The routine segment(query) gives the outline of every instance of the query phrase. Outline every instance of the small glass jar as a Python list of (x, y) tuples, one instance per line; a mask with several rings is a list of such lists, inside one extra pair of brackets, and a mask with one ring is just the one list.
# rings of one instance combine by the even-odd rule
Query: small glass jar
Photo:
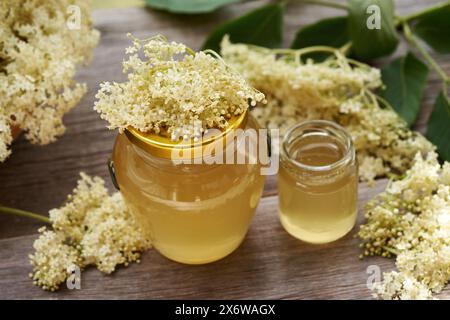
[(285, 135), (282, 142), (280, 156), (280, 167), (278, 183), (279, 193), (279, 213), (281, 222), (286, 231), (298, 239), (311, 243), (326, 243), (339, 239), (348, 233), (355, 224), (357, 216), (357, 202), (358, 172), (357, 163), (351, 137), (342, 127), (332, 122), (321, 120), (314, 120), (301, 123), (291, 128)]
[[(169, 259), (186, 264), (199, 264), (208, 263), (222, 258), (234, 251), (244, 239), (262, 193), (265, 177), (260, 174), (260, 165), (247, 162), (240, 164), (176, 163), (168, 156), (177, 147), (170, 139), (153, 134), (143, 134), (136, 130), (131, 129), (117, 136), (113, 153), (113, 160), (117, 182), (127, 204), (151, 239), (154, 248)], [(246, 113), (240, 116), (229, 128), (258, 129), (257, 122)], [(236, 153), (237, 143), (231, 146), (228, 142), (224, 148)], [(199, 145), (182, 149), (192, 152), (194, 148), (204, 148), (204, 145)], [(212, 139), (206, 139), (202, 143), (209, 143)]]

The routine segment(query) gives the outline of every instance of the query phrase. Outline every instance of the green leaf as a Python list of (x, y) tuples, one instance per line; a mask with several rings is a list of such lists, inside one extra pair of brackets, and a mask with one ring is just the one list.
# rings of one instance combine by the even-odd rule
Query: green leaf
[(190, 14), (201, 13), (205, 13), (213, 11), (218, 8), (227, 4), (234, 3), (241, 0), (145, 0), (146, 5), (153, 8), (157, 9), (164, 10), (175, 13), (185, 13)]
[[(298, 31), (291, 46), (292, 49), (299, 49), (312, 46), (318, 46), (322, 45), (337, 48), (344, 46), (349, 41), (349, 37), (347, 29), (347, 17), (343, 16), (320, 20), (319, 22), (308, 25)], [(321, 61), (326, 58), (329, 54), (323, 53), (316, 53), (303, 56), (302, 58), (310, 58), (316, 61)]]
[(348, 30), (352, 44), (352, 48), (358, 58), (365, 60), (377, 58), (392, 53), (397, 46), (398, 40), (394, 22), (394, 8), (392, 0), (348, 0), (349, 10)]
[(381, 93), (381, 96), (387, 100), (406, 122), (411, 126), (414, 122), (418, 113), (428, 74), (428, 67), (411, 53), (408, 53), (406, 56), (398, 58), (381, 70), (382, 80), (386, 87)]
[(441, 158), (447, 161), (450, 161), (450, 104), (448, 99), (442, 91), (438, 97), (433, 107), (433, 110), (428, 123), (427, 136), (430, 141), (436, 145)]
[(281, 45), (282, 37), (283, 13), (285, 7), (280, 3), (264, 6), (234, 20), (229, 21), (215, 29), (209, 36), (203, 45), (203, 49), (211, 49), (218, 52), (220, 48), (220, 43), (224, 35), (229, 34), (231, 42), (235, 42), (251, 44), (268, 47), (278, 47)]
[(443, 7), (432, 11), (417, 18), (417, 23), (412, 30), (430, 46), (435, 50), (440, 53), (450, 53), (450, 4)]

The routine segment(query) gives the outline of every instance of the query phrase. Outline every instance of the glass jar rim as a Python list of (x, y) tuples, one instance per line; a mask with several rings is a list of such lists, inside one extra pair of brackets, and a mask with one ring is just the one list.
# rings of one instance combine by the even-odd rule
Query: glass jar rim
[[(306, 120), (295, 125), (289, 128), (284, 135), (282, 142), (281, 151), (282, 155), (292, 164), (304, 170), (309, 171), (321, 172), (328, 171), (339, 168), (346, 165), (355, 158), (355, 152), (350, 134), (341, 126), (331, 121), (325, 120)], [(331, 128), (333, 133), (338, 134), (338, 138), (344, 141), (345, 149), (345, 153), (339, 160), (327, 165), (318, 165), (320, 166), (309, 165), (293, 159), (288, 150), (288, 145), (294, 137), (293, 136), (296, 130), (302, 129), (306, 129), (311, 126), (311, 129), (316, 128), (327, 129)]]

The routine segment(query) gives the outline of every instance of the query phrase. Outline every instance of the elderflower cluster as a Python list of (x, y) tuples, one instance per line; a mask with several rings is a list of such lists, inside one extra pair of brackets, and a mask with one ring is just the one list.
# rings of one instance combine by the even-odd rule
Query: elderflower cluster
[[(13, 139), (11, 130), (18, 128), (24, 131), (27, 139), (33, 143), (46, 144), (51, 142), (65, 130), (62, 120), (63, 115), (79, 101), (86, 91), (86, 86), (73, 80), (77, 64), (88, 61), (93, 47), (97, 44), (100, 33), (91, 26), (89, 0), (26, 0), (22, 1), (12, 0), (1, 0), (0, 5), (0, 163), (10, 154), (9, 146)], [(70, 17), (68, 7), (73, 5), (80, 9), (80, 27), (71, 31), (66, 24)]]
[(167, 134), (174, 140), (180, 139), (199, 138), (207, 128), (224, 128), (231, 117), (243, 113), (248, 107), (264, 100), (264, 95), (248, 85), (242, 77), (225, 65), (221, 59), (205, 52), (193, 52), (183, 44), (168, 41), (159, 36), (145, 40), (133, 39), (133, 45), (125, 50), (129, 57), (123, 64), (123, 71), (128, 74), (128, 81), (121, 83), (112, 83), (106, 82), (100, 85), (100, 89), (96, 96), (97, 100), (94, 107), (109, 124), (110, 129), (118, 128), (122, 131), (130, 126), (143, 132), (151, 132)]
[(82, 260), (80, 256), (79, 251), (76, 247), (66, 244), (66, 236), (62, 233), (48, 230), (44, 227), (39, 229), (40, 235), (33, 245), (35, 252), (30, 258), (34, 274), (30, 274), (33, 280), (35, 285), (42, 287), (45, 290), (54, 291), (59, 288), (59, 284), (65, 281), (69, 274), (69, 270), (73, 265), (82, 266)]
[(381, 86), (380, 74), (379, 70), (346, 58), (336, 50), (331, 57), (320, 63), (315, 63), (311, 60), (303, 63), (299, 55), (300, 51), (285, 49), (273, 50), (242, 44), (232, 44), (226, 36), (222, 42), (222, 54), (226, 62), (245, 77), (251, 85), (265, 94), (267, 101), (267, 105), (256, 108), (251, 112), (261, 123), (269, 128), (280, 128), (282, 134), (289, 127), (301, 121), (312, 119), (324, 119), (336, 122), (346, 128), (352, 136), (360, 165), (360, 176), (363, 180), (370, 181), (377, 177), (392, 173), (403, 172), (409, 168), (411, 160), (418, 151), (425, 153), (434, 149), (434, 146), (418, 133), (410, 131), (402, 119), (386, 105), (380, 106), (379, 99), (371, 92)]
[(450, 279), (450, 163), (446, 162), (441, 166), (437, 160), (437, 154), (431, 151), (425, 158), (418, 153), (414, 159), (413, 165), (405, 174), (404, 178), (390, 183), (384, 192), (369, 202), (366, 206), (366, 214), (367, 222), (361, 226), (358, 235), (364, 241), (361, 245), (365, 256), (379, 255), (387, 257), (396, 256), (396, 265), (399, 272), (394, 272), (385, 273), (383, 282), (375, 287), (375, 296), (384, 299), (398, 299), (431, 297), (431, 293), (427, 295), (427, 290), (434, 293), (439, 293)]
[(427, 286), (412, 276), (407, 274), (394, 271), (390, 272), (384, 274), (384, 281), (380, 283), (376, 283), (373, 288), (376, 293), (374, 297), (385, 300), (433, 300), (432, 293)]
[(74, 265), (82, 269), (90, 265), (94, 265), (101, 271), (108, 274), (114, 271), (117, 265), (126, 265), (135, 261), (139, 262), (140, 254), (150, 247), (150, 243), (127, 208), (122, 197), (119, 192), (109, 196), (103, 180), (98, 177), (92, 178), (81, 172), (81, 178), (72, 194), (68, 196), (67, 201), (61, 208), (51, 210), (49, 216), (54, 230), (40, 229), (41, 236), (34, 243), (35, 254), (30, 255), (30, 261), (33, 267), (33, 272), (31, 276), (35, 284), (47, 290), (54, 291), (58, 289), (60, 284), (70, 275), (69, 271)]

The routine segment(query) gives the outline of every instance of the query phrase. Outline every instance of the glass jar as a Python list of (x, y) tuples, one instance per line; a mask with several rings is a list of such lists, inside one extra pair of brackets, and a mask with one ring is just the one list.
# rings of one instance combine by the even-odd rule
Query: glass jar
[(320, 120), (314, 120), (301, 123), (293, 127), (285, 134), (281, 147), (278, 185), (279, 191), (279, 213), (281, 222), (286, 231), (298, 239), (312, 243), (326, 243), (339, 239), (349, 232), (355, 224), (357, 216), (357, 200), (358, 172), (357, 163), (351, 137), (343, 128), (332, 122)]
[[(248, 160), (244, 164), (196, 163), (177, 163), (167, 155), (177, 148), (170, 139), (153, 134), (143, 134), (136, 130), (131, 129), (117, 136), (113, 152), (113, 160), (117, 182), (127, 204), (151, 239), (154, 248), (169, 259), (186, 264), (203, 264), (223, 258), (235, 250), (244, 239), (262, 193), (265, 177), (260, 174), (260, 164), (249, 164)], [(231, 124), (229, 129), (258, 129), (257, 122), (245, 113)], [(181, 146), (185, 153), (195, 157), (195, 149), (204, 148), (206, 144), (219, 139), (213, 138), (203, 140), (200, 145)], [(224, 150), (236, 154), (243, 151), (238, 149), (239, 143), (231, 144), (230, 139), (224, 145)], [(245, 159), (250, 156), (244, 152)]]

